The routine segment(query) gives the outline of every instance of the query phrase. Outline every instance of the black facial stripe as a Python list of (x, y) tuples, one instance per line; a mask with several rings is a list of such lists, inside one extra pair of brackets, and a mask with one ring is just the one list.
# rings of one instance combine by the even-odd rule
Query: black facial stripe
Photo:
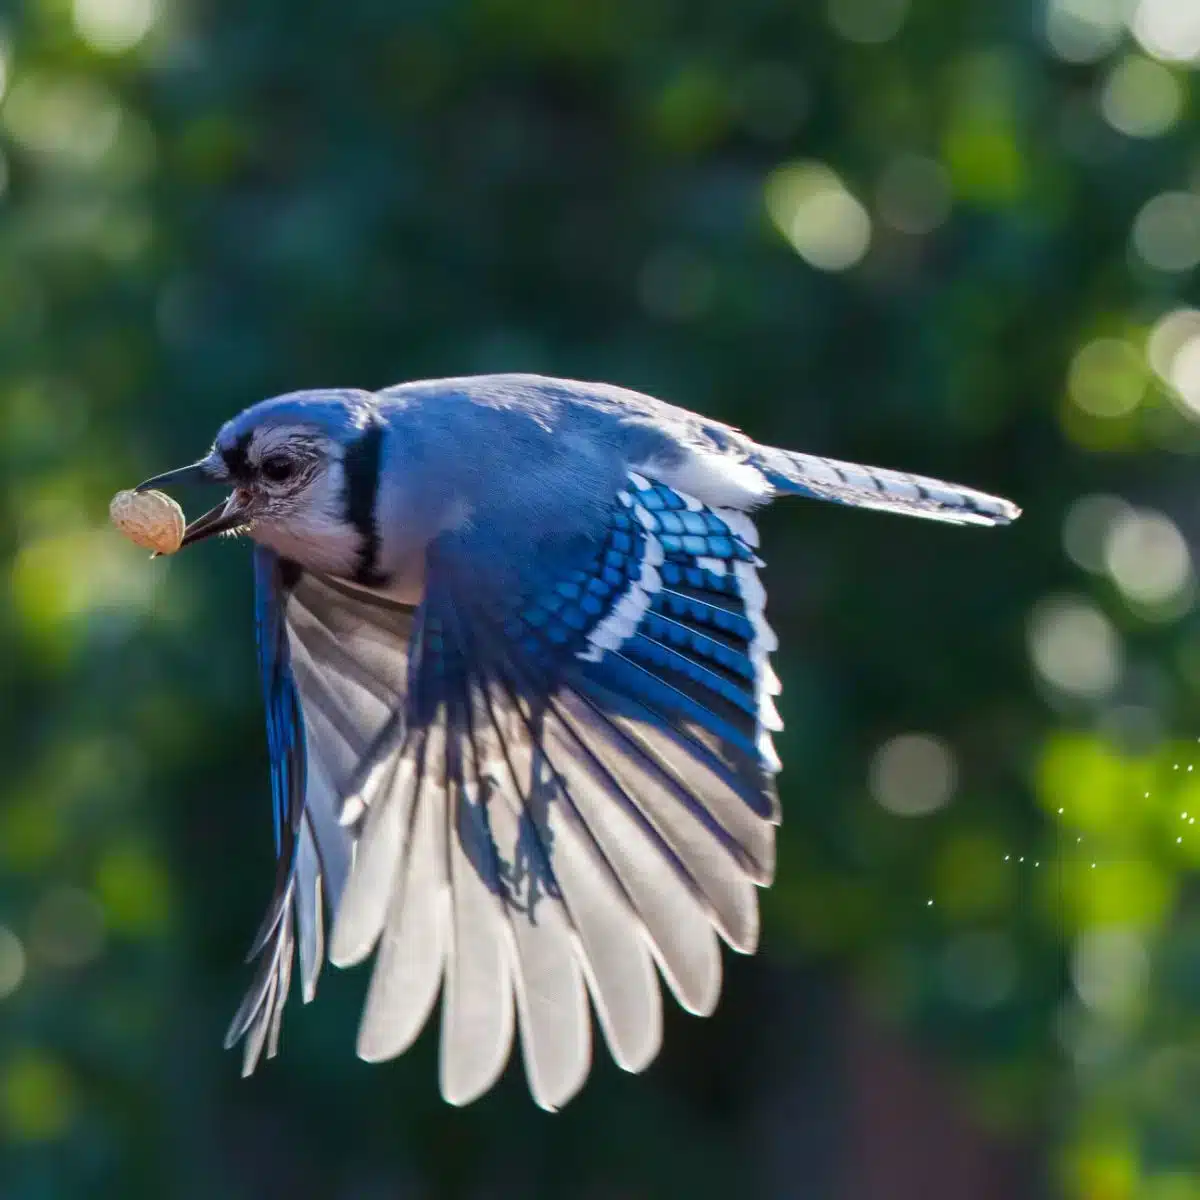
[(247, 433), (240, 436), (232, 446), (219, 450), (230, 476), (234, 478), (246, 478), (250, 473), (250, 465), (248, 459), (248, 450), (252, 440), (252, 433)]
[(376, 587), (387, 580), (378, 570), (379, 535), (375, 512), (379, 488), (382, 453), (383, 424), (372, 416), (360, 438), (347, 449), (343, 462), (345, 482), (344, 503), (346, 519), (361, 535), (359, 559), (353, 578), (357, 583)]

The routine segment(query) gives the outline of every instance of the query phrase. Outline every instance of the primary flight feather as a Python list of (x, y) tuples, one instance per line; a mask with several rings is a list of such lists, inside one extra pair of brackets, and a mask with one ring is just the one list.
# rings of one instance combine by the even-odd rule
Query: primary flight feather
[(253, 541), (260, 671), (265, 696), (278, 858), (273, 899), (252, 947), (259, 966), (226, 1042), (243, 1042), (245, 1072), (276, 1050), (293, 968), (309, 1001), (325, 957), (342, 966), (376, 955), (357, 1045), (364, 1059), (390, 1059), (413, 1043), (441, 995), (441, 1093), (459, 1105), (487, 1091), (504, 1068), (518, 1029), (530, 1091), (543, 1108), (559, 1108), (583, 1085), (591, 1060), (590, 1002), (614, 1060), (634, 1072), (651, 1062), (661, 1041), (660, 975), (687, 1011), (711, 1013), (721, 988), (720, 940), (748, 954), (758, 941), (757, 887), (771, 883), (778, 808), (772, 735), (780, 726), (753, 510), (790, 494), (957, 523), (1007, 524), (1020, 514), (1011, 502), (934, 480), (761, 446), (734, 429), (621, 387), (505, 374), (404, 384), (378, 392), (316, 389), (262, 401), (223, 426), (205, 459), (142, 484), (141, 490), (200, 480), (229, 485), (230, 497), (186, 528), (183, 546), (219, 532), (245, 532)]

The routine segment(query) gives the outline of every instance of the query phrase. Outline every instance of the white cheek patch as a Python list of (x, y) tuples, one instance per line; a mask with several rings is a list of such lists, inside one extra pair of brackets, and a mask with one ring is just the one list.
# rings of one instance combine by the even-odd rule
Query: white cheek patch
[(298, 524), (308, 538), (327, 547), (341, 565), (350, 568), (356, 564), (360, 550), (361, 534), (345, 519), (345, 469), (340, 459), (331, 459), (326, 469), (310, 487), (306, 496), (301, 498), (302, 507), (298, 515)]
[(340, 458), (331, 455), (317, 477), (308, 482), (276, 518), (266, 517), (257, 524), (252, 532), (254, 538), (308, 568), (342, 576), (351, 575), (358, 565), (362, 536), (345, 518), (345, 470)]

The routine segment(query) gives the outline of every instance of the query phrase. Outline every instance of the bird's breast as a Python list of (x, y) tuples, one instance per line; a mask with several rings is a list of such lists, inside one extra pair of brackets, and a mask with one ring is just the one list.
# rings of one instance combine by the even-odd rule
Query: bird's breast
[(359, 562), (359, 539), (353, 530), (332, 521), (323, 521), (320, 517), (305, 521), (291, 521), (286, 526), (261, 521), (251, 528), (251, 536), (254, 540), (308, 570), (338, 577), (351, 577)]

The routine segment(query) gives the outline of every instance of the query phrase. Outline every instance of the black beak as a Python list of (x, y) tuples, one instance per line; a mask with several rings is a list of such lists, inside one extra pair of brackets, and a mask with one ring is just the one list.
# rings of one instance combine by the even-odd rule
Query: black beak
[(233, 492), (227, 500), (217, 505), (187, 525), (181, 543), (181, 548), (215, 535), (237, 530), (249, 524), (250, 494), (240, 489)]
[(209, 484), (220, 481), (213, 475), (207, 459), (158, 475), (139, 484), (134, 490), (138, 492), (181, 484)]
[[(215, 535), (236, 530), (248, 525), (251, 499), (250, 493), (239, 487), (224, 501), (185, 526), (181, 548)], [(138, 492), (181, 484), (211, 484), (226, 482), (215, 476), (207, 459), (151, 478), (139, 484), (134, 490)]]

